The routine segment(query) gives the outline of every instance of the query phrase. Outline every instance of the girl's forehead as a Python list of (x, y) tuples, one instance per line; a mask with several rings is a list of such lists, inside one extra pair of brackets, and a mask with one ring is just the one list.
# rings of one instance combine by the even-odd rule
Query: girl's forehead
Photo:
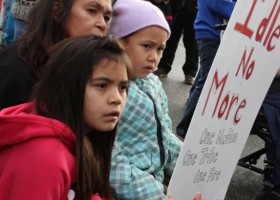
[(115, 60), (103, 59), (100, 63), (95, 66), (94, 67), (92, 73), (91, 80), (109, 80), (113, 82), (128, 82), (129, 78), (128, 70), (127, 66), (123, 62)]
[(168, 34), (166, 30), (158, 26), (154, 25), (150, 26), (148, 26), (144, 28), (140, 29), (135, 32), (131, 34), (131, 36), (136, 35), (141, 36), (152, 37), (150, 38), (156, 37), (160, 35), (166, 35), (166, 40), (168, 35)]
[(149, 42), (157, 44), (165, 44), (167, 40), (168, 34), (165, 30), (160, 27), (156, 26), (150, 26), (139, 30), (125, 38), (126, 43), (131, 44), (129, 43), (145, 42)]
[(120, 58), (116, 57), (117, 58), (102, 58), (99, 62), (94, 65), (96, 66), (93, 66), (93, 71), (100, 71), (98, 70), (106, 71), (111, 68), (112, 69), (123, 70), (123, 67), (119, 67), (122, 66), (124, 66), (124, 69), (126, 68), (126, 65), (124, 61)]

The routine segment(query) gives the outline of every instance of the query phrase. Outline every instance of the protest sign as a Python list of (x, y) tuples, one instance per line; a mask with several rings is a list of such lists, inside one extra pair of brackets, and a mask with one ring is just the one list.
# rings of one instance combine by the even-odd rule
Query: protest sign
[(279, 0), (247, 0), (243, 1), (238, 0), (209, 73), (195, 111), (190, 125), (168, 188), (168, 192), (174, 196), (174, 200), (188, 200), (193, 199), (194, 194), (199, 191), (202, 192), (204, 200), (219, 200), (224, 199), (227, 189), (257, 114), (267, 91), (280, 65), (280, 46), (279, 42), (280, 30), (280, 22), (279, 18), (280, 8), (280, 4)]

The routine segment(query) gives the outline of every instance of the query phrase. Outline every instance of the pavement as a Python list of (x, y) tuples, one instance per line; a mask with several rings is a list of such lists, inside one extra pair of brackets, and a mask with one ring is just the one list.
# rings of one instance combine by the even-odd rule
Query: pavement
[[(175, 134), (175, 129), (181, 119), (183, 114), (184, 108), (188, 95), (191, 85), (184, 85), (184, 75), (181, 67), (183, 65), (185, 57), (185, 51), (181, 40), (178, 47), (171, 71), (166, 78), (161, 78), (163, 85), (165, 91), (168, 97), (169, 105), (169, 113), (173, 123), (173, 131)], [(231, 180), (225, 199), (226, 200), (254, 200), (262, 188), (262, 175), (245, 168), (237, 166)], [(264, 142), (256, 136), (250, 135), (244, 148), (241, 156), (247, 155), (252, 152), (263, 147), (264, 146)], [(257, 165), (257, 166), (262, 167), (264, 166), (263, 162), (263, 158), (262, 156)]]

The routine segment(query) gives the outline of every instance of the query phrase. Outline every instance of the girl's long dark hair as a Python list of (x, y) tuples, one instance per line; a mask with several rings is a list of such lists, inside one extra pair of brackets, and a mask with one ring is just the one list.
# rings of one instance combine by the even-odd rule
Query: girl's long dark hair
[(71, 38), (59, 43), (52, 48), (50, 57), (45, 67), (44, 75), (36, 86), (34, 96), (36, 111), (41, 115), (61, 121), (68, 125), (76, 136), (76, 145), (75, 149), (77, 176), (77, 185), (78, 199), (88, 200), (92, 194), (98, 193), (102, 198), (109, 199), (111, 195), (110, 196), (109, 176), (110, 172), (111, 154), (116, 133), (116, 128), (108, 133), (101, 133), (95, 129), (86, 134), (84, 128), (84, 115), (83, 111), (84, 101), (84, 97), (86, 85), (96, 65), (103, 59), (113, 59), (124, 64), (129, 68), (130, 64), (128, 57), (124, 52), (124, 49), (117, 39), (111, 36), (102, 37), (94, 36), (81, 36), (79, 37)]

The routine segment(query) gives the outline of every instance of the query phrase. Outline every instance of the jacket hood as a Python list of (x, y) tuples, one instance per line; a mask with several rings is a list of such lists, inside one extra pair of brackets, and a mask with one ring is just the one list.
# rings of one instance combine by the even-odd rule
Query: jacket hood
[(74, 153), (75, 140), (75, 136), (68, 126), (61, 122), (57, 120), (52, 119), (40, 116), (34, 112), (34, 103), (26, 103), (23, 104), (7, 108), (0, 111), (0, 149), (5, 148), (5, 146), (8, 146), (26, 142), (26, 141), (37, 138), (52, 137), (57, 138), (63, 142), (69, 149), (70, 151)]

